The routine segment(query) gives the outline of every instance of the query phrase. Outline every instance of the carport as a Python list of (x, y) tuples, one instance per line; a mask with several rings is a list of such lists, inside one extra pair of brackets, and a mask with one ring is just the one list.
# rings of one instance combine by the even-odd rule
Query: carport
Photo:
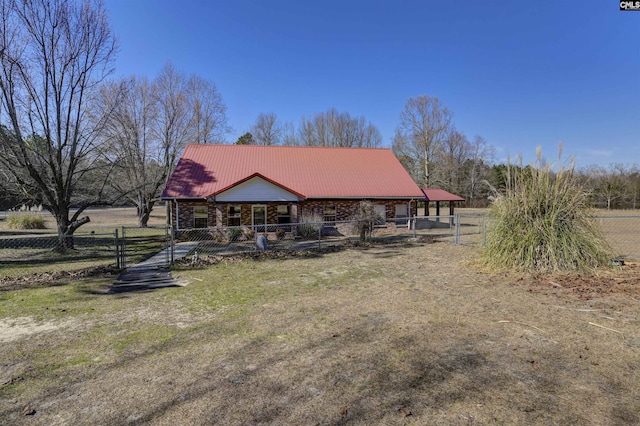
[(426, 198), (425, 209), (425, 216), (430, 216), (429, 207), (429, 202), (436, 202), (436, 216), (440, 216), (440, 202), (449, 202), (449, 215), (452, 216), (454, 215), (454, 210), (455, 202), (461, 201), (465, 201), (465, 199), (461, 197), (441, 189), (435, 188), (422, 188)]

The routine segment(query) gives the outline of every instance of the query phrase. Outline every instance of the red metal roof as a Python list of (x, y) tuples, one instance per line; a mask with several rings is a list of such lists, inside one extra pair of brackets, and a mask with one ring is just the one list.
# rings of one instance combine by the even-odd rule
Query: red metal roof
[(256, 175), (306, 198), (409, 198), (424, 199), (423, 193), (390, 150), (384, 149), (272, 146), (239, 145), (190, 144), (186, 148), (162, 195), (163, 198), (209, 198)]
[(448, 192), (441, 189), (435, 188), (423, 188), (424, 193), (429, 201), (465, 201), (465, 199), (454, 194)]

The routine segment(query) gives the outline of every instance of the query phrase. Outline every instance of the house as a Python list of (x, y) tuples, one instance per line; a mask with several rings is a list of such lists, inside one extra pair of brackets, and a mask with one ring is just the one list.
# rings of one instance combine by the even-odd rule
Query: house
[(390, 149), (234, 145), (192, 144), (187, 146), (168, 182), (161, 197), (168, 202), (170, 223), (177, 229), (223, 226), (254, 226), (258, 225), (298, 223), (304, 215), (315, 214), (325, 221), (332, 222), (351, 219), (356, 213), (361, 200), (371, 201), (379, 215), (386, 223), (405, 222), (408, 215), (416, 215), (417, 201), (425, 201), (425, 195), (402, 166)]

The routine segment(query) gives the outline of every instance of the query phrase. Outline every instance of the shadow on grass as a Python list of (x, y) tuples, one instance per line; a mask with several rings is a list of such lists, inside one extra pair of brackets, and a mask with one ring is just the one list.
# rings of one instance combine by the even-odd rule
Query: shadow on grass
[(113, 252), (107, 253), (96, 252), (84, 253), (58, 254), (52, 251), (51, 254), (47, 254), (46, 256), (35, 256), (30, 258), (12, 259), (3, 259), (0, 263), (3, 267), (16, 268), (35, 267), (45, 265), (50, 265), (56, 263), (67, 263), (71, 264), (90, 261), (95, 262), (103, 261), (108, 262), (114, 262), (115, 256)]
[(0, 278), (0, 293), (4, 292), (25, 290), (28, 289), (65, 286), (76, 283), (82, 280), (90, 279), (93, 281), (100, 279), (108, 279), (115, 278), (119, 272), (114, 266), (95, 266), (76, 270), (37, 273), (15, 277), (6, 277)]
[[(539, 348), (538, 359), (554, 361), (537, 366), (511, 349), (441, 330), (437, 324), (409, 331), (395, 327), (384, 312), (352, 321), (335, 323), (330, 331), (325, 330), (285, 344), (272, 333), (296, 332), (294, 328), (275, 326), (255, 338), (241, 333), (234, 338), (238, 321), (222, 319), (215, 323), (207, 321), (181, 331), (166, 342), (145, 341), (126, 350), (113, 362), (75, 376), (71, 385), (98, 386), (122, 373), (129, 378), (127, 394), (148, 388), (134, 404), (136, 409), (114, 396), (114, 402), (102, 401), (110, 408), (91, 418), (82, 412), (70, 413), (69, 422), (90, 423), (98, 419), (104, 424), (123, 424), (129, 422), (133, 411), (136, 424), (167, 423), (165, 416), (190, 414), (199, 417), (183, 419), (186, 423), (201, 424), (402, 424), (409, 412), (416, 424), (481, 424), (468, 415), (478, 407), (489, 406), (496, 424), (590, 424), (589, 411), (582, 403), (568, 404), (562, 397), (573, 392), (576, 384), (563, 375), (563, 369), (575, 364), (575, 358), (569, 359), (553, 346)], [(635, 424), (640, 418), (629, 400), (612, 403), (609, 420), (619, 420), (619, 424)], [(34, 399), (43, 403), (56, 398), (71, 386), (63, 380), (51, 381)], [(214, 356), (207, 343), (221, 336), (234, 342), (233, 348)], [(0, 411), (0, 418), (8, 418), (15, 413), (7, 409)], [(624, 385), (611, 382), (610, 387), (618, 386), (620, 395), (626, 391)], [(123, 384), (109, 382), (115, 389)], [(438, 335), (435, 344), (429, 335)], [(131, 379), (137, 373), (140, 383)], [(165, 359), (164, 365), (151, 367)]]
[[(254, 338), (194, 372), (185, 358), (166, 379), (169, 387), (162, 397), (139, 407), (136, 421), (141, 424), (158, 422), (171, 412), (190, 412), (190, 404), (200, 403), (196, 411), (201, 417), (193, 422), (216, 419), (227, 424), (284, 424), (288, 423), (340, 425), (353, 422), (371, 424), (393, 421), (400, 422), (407, 413), (425, 420), (428, 416), (453, 410), (449, 419), (458, 417), (456, 410), (465, 405), (495, 404), (509, 407), (510, 412), (500, 413), (507, 422), (546, 423), (559, 418), (569, 423), (589, 423), (580, 410), (559, 409), (556, 395), (564, 385), (561, 377), (554, 377), (552, 371), (513, 371), (494, 362), (476, 342), (463, 338), (450, 338), (445, 349), (433, 348), (424, 336), (400, 336), (382, 343), (377, 329), (366, 318), (338, 331), (309, 338), (303, 345), (279, 345), (264, 337)], [(199, 354), (199, 346), (212, 337), (210, 328), (203, 324), (187, 333), (179, 334), (170, 342), (152, 346), (142, 353), (130, 353), (107, 368), (113, 370), (155, 355), (189, 347)], [(119, 412), (112, 410), (101, 419), (107, 423), (116, 424), (127, 422), (127, 410), (122, 408)], [(174, 391), (171, 379), (177, 373), (190, 378), (180, 380), (180, 389)], [(521, 389), (519, 394), (509, 394), (519, 382), (529, 383), (530, 387)]]

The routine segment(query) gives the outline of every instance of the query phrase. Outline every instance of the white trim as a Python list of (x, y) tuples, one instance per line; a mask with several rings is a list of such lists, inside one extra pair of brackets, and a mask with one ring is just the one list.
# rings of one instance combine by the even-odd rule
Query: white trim
[(257, 176), (230, 188), (216, 195), (216, 202), (223, 203), (254, 202), (296, 202), (300, 200), (299, 196), (258, 176)]

